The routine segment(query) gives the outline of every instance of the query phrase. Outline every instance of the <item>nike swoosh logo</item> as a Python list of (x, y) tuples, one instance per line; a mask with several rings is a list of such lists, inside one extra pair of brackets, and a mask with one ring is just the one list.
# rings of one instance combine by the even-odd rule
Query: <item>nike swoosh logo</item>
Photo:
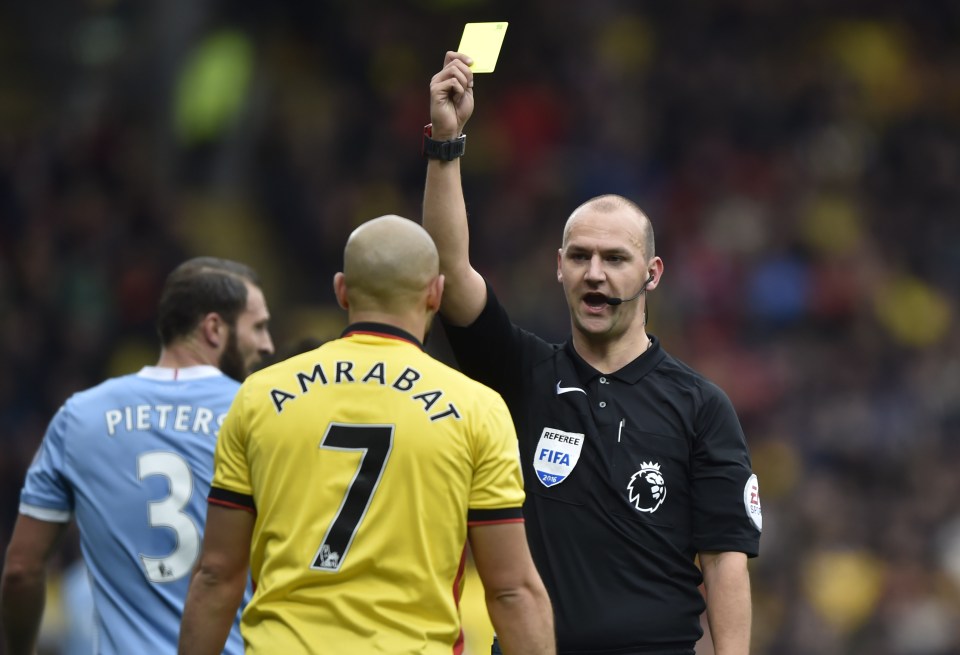
[(556, 388), (556, 394), (559, 395), (566, 393), (575, 391), (583, 393), (586, 395), (586, 393), (583, 389), (576, 387), (562, 387), (561, 384), (562, 381), (558, 381)]

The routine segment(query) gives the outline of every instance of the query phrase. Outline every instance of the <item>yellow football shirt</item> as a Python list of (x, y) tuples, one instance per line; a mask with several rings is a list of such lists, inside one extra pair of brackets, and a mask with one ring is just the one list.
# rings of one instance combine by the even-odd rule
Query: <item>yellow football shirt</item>
[(523, 495), (516, 436), (506, 405), (498, 394), (424, 353), (415, 338), (395, 328), (378, 324), (355, 324), (339, 339), (258, 372), (244, 382), (219, 433), (211, 502), (248, 509), (257, 513), (251, 548), (251, 571), (256, 591), (241, 620), (248, 653), (416, 653), (444, 655), (463, 651), (458, 601), (462, 591), (467, 523), (520, 521)]

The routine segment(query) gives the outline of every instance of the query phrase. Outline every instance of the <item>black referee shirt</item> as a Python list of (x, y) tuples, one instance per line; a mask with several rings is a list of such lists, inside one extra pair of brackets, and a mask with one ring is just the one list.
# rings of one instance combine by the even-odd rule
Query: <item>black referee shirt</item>
[(721, 389), (665, 352), (655, 337), (648, 351), (614, 374), (599, 374), (576, 353), (570, 342), (552, 345), (513, 324), (488, 285), (488, 303), (476, 321), (464, 329), (445, 324), (448, 339), (462, 371), (500, 392), (510, 408), (518, 435), (527, 498), (524, 508), (528, 541), (553, 605), (560, 653), (628, 653), (690, 654), (702, 633), (699, 618), (706, 606), (698, 589), (702, 576), (694, 561), (697, 551), (738, 551), (757, 556), (760, 536), (759, 502), (744, 435), (729, 399)]

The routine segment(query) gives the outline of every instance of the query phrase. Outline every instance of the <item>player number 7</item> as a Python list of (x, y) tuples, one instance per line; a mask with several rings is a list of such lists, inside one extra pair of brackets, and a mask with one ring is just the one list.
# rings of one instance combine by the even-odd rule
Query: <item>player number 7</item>
[(343, 451), (363, 451), (359, 466), (349, 485), (333, 522), (329, 526), (310, 568), (334, 572), (339, 571), (375, 493), (392, 450), (394, 429), (393, 425), (349, 424), (331, 423), (319, 445), (320, 448)]

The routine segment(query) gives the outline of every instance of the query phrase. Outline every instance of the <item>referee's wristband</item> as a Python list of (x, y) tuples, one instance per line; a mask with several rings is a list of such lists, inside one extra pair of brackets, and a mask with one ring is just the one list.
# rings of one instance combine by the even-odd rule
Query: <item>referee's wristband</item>
[(429, 159), (437, 159), (445, 161), (451, 161), (464, 155), (465, 149), (466, 135), (462, 134), (456, 138), (446, 141), (439, 141), (432, 139), (432, 123), (424, 126), (423, 137), (421, 151), (422, 156)]

